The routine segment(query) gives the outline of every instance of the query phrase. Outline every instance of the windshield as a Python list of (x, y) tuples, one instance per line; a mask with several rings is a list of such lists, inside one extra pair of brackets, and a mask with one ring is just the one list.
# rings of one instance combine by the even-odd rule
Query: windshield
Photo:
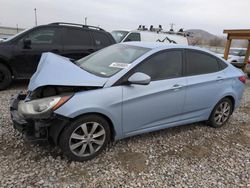
[(127, 31), (112, 31), (111, 33), (113, 37), (117, 43), (120, 43), (129, 32)]
[(110, 77), (112, 76), (121, 70), (125, 68), (128, 68), (132, 62), (150, 50), (150, 49), (146, 48), (128, 45), (122, 44), (117, 44), (103, 49), (88, 56), (81, 59), (76, 62), (78, 66), (79, 66), (85, 70), (98, 76), (106, 77)]
[(230, 55), (240, 56), (244, 56), (246, 52), (246, 50), (238, 49), (231, 49), (229, 52)]
[(5, 40), (3, 41), (5, 42), (9, 41), (19, 36), (29, 30), (31, 29), (29, 28), (30, 29), (26, 29), (20, 32), (15, 35), (12, 36)]

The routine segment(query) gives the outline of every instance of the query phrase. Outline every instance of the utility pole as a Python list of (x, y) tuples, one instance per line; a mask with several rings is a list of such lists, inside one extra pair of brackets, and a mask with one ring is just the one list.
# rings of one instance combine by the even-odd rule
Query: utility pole
[(37, 26), (37, 9), (36, 8), (34, 9), (35, 15), (35, 26)]
[(18, 28), (18, 24), (16, 24), (16, 25), (17, 34), (19, 29)]
[(85, 25), (87, 25), (87, 17), (84, 18), (85, 22)]
[(175, 31), (173, 29), (175, 24), (174, 23), (170, 23), (170, 31)]

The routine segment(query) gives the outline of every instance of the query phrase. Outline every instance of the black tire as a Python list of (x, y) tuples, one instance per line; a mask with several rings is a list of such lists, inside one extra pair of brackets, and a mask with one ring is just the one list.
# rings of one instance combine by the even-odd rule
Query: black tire
[(250, 73), (248, 73), (248, 77), (250, 80)]
[[(100, 116), (94, 114), (92, 115), (86, 115), (79, 118), (78, 118), (69, 125), (65, 127), (59, 138), (59, 146), (65, 155), (67, 156), (69, 160), (78, 161), (84, 161), (89, 160), (95, 157), (102, 152), (102, 151), (107, 145), (110, 140), (110, 128), (108, 123), (105, 119)], [(95, 139), (93, 132), (91, 138), (91, 127), (94, 127), (94, 122), (100, 125), (95, 129), (100, 132), (104, 131), (106, 135), (97, 137), (102, 139), (100, 142), (103, 144), (96, 144), (95, 142), (91, 142), (90, 139)], [(81, 126), (85, 125), (84, 126), (86, 125), (89, 134), (88, 134), (87, 138), (83, 138), (79, 139), (72, 138), (74, 134), (82, 137), (86, 135), (83, 130), (84, 130)], [(82, 142), (82, 145), (79, 146), (74, 149), (76, 151), (72, 151), (73, 145), (80, 144), (78, 143)], [(85, 156), (79, 156), (82, 154), (80, 154), (84, 146), (85, 146), (84, 152), (85, 150), (86, 152)], [(90, 142), (92, 146), (92, 150), (94, 148), (95, 152), (91, 154), (90, 150)]]
[(2, 64), (0, 64), (0, 91), (3, 90), (4, 90), (8, 87), (9, 87), (12, 81), (12, 76), (10, 71), (7, 67)]
[[(231, 115), (233, 110), (233, 106), (232, 101), (228, 98), (224, 98), (222, 99), (217, 103), (212, 112), (210, 116), (208, 121), (208, 125), (212, 127), (217, 128), (221, 127), (226, 124), (229, 119)], [(218, 111), (219, 111), (221, 107), (220, 105), (224, 106), (223, 105), (223, 104), (227, 104), (229, 106), (228, 115), (227, 117), (224, 115), (218, 113)], [(223, 117), (225, 118), (222, 122), (218, 123), (218, 118), (221, 118), (219, 117)]]

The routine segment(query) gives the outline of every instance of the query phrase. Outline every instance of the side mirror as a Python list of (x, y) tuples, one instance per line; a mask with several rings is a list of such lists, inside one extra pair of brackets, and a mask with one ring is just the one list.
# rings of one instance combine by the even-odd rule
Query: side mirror
[(146, 74), (139, 72), (137, 72), (135, 73), (128, 78), (128, 82), (131, 84), (146, 85), (148, 85), (150, 83), (151, 79), (151, 77)]
[(31, 40), (29, 39), (24, 39), (23, 42), (23, 48), (28, 49), (30, 49), (31, 44)]

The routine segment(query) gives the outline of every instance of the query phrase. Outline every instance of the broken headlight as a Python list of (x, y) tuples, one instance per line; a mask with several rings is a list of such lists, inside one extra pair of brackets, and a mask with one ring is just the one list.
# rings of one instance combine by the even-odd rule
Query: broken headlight
[(25, 117), (30, 118), (30, 117), (41, 118), (45, 118), (49, 116), (50, 114), (61, 106), (72, 97), (70, 96), (52, 96), (54, 97), (50, 97), (39, 99), (28, 101), (20, 101), (18, 105), (18, 112)]

